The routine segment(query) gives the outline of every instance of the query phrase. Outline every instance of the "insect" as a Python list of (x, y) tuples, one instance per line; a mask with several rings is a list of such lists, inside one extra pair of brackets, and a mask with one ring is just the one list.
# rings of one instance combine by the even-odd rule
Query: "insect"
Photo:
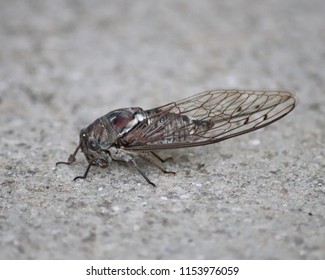
[(293, 110), (296, 105), (296, 100), (293, 94), (287, 91), (222, 90), (211, 90), (174, 102), (162, 106), (147, 110), (137, 107), (117, 109), (97, 119), (87, 127), (81, 130), (79, 144), (73, 154), (70, 155), (67, 162), (59, 162), (55, 164), (72, 164), (76, 159), (76, 155), (80, 148), (89, 163), (84, 175), (75, 177), (74, 180), (86, 178), (91, 166), (95, 165), (105, 168), (113, 161), (121, 161), (126, 162), (137, 170), (149, 184), (156, 186), (138, 166), (137, 161), (141, 158), (156, 166), (164, 173), (174, 173), (165, 169), (162, 164), (163, 160), (154, 152), (158, 150), (200, 146), (215, 143), (262, 128), (280, 119)]

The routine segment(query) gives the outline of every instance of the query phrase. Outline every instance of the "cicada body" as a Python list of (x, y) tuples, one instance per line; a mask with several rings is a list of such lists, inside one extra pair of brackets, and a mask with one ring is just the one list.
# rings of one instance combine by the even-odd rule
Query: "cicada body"
[(58, 162), (57, 164), (63, 163), (70, 164), (75, 161), (75, 157), (79, 149), (85, 154), (88, 164), (85, 174), (74, 179), (86, 178), (89, 170), (92, 165), (107, 167), (111, 161), (124, 161), (134, 166), (149, 183), (155, 186), (137, 165), (138, 158), (142, 158), (155, 165), (164, 172), (169, 173), (162, 167), (161, 158), (154, 152), (159, 150), (199, 146), (215, 143), (253, 131), (266, 126), (280, 119), (293, 110), (296, 105), (296, 100), (293, 94), (287, 91), (263, 91), (241, 90), (215, 90), (201, 93), (188, 98), (149, 110), (144, 110), (140, 107), (117, 109), (96, 120), (86, 128), (81, 130), (79, 144), (76, 150), (69, 158), (67, 162)]

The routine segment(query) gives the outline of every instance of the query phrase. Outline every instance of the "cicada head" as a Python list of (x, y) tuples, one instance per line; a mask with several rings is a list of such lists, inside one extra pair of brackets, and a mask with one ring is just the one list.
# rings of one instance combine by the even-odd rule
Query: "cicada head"
[(109, 149), (111, 147), (115, 144), (117, 137), (115, 130), (111, 128), (110, 123), (106, 123), (103, 118), (100, 118), (95, 121), (86, 128), (80, 131), (80, 146), (82, 151), (85, 155), (88, 161), (93, 163), (94, 165), (98, 165), (102, 167), (107, 167), (111, 159)]

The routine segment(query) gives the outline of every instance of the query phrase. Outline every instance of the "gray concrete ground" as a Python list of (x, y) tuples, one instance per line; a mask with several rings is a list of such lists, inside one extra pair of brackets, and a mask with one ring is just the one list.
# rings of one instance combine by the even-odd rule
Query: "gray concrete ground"
[[(325, 102), (325, 4), (324, 0), (222, 1), (99, 1), (2, 0), (0, 12), (0, 107), (1, 111), (0, 176), (0, 259), (325, 259), (325, 209), (324, 150), (325, 128), (324, 122)], [(210, 146), (161, 152), (162, 157), (173, 156), (173, 162), (166, 162), (166, 168), (176, 171), (177, 175), (163, 174), (153, 166), (142, 165), (142, 169), (158, 186), (156, 191), (133, 169), (123, 164), (114, 163), (108, 169), (92, 168), (87, 180), (72, 182), (75, 176), (82, 175), (87, 165), (81, 153), (74, 165), (55, 168), (55, 162), (66, 159), (78, 143), (80, 129), (111, 110), (121, 107), (140, 106), (147, 109), (203, 91), (218, 88), (284, 88), (296, 92), (300, 105), (284, 119), (262, 130)]]

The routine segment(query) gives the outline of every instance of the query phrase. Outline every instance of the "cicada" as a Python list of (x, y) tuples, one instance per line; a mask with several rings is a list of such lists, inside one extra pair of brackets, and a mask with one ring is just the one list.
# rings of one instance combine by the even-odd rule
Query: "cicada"
[(81, 176), (76, 176), (74, 180), (86, 178), (91, 166), (96, 165), (104, 168), (109, 166), (112, 161), (119, 161), (126, 162), (137, 170), (149, 184), (156, 186), (137, 165), (140, 158), (156, 166), (165, 173), (173, 173), (165, 169), (162, 164), (164, 160), (154, 151), (207, 145), (218, 142), (262, 128), (282, 118), (294, 109), (296, 105), (296, 100), (293, 93), (286, 91), (220, 90), (209, 90), (181, 100), (148, 110), (137, 107), (123, 108), (112, 111), (97, 119), (87, 127), (81, 130), (79, 143), (73, 154), (70, 155), (67, 162), (59, 162), (55, 164), (72, 164), (76, 159), (76, 155), (80, 149), (84, 153), (88, 163), (85, 173)]

